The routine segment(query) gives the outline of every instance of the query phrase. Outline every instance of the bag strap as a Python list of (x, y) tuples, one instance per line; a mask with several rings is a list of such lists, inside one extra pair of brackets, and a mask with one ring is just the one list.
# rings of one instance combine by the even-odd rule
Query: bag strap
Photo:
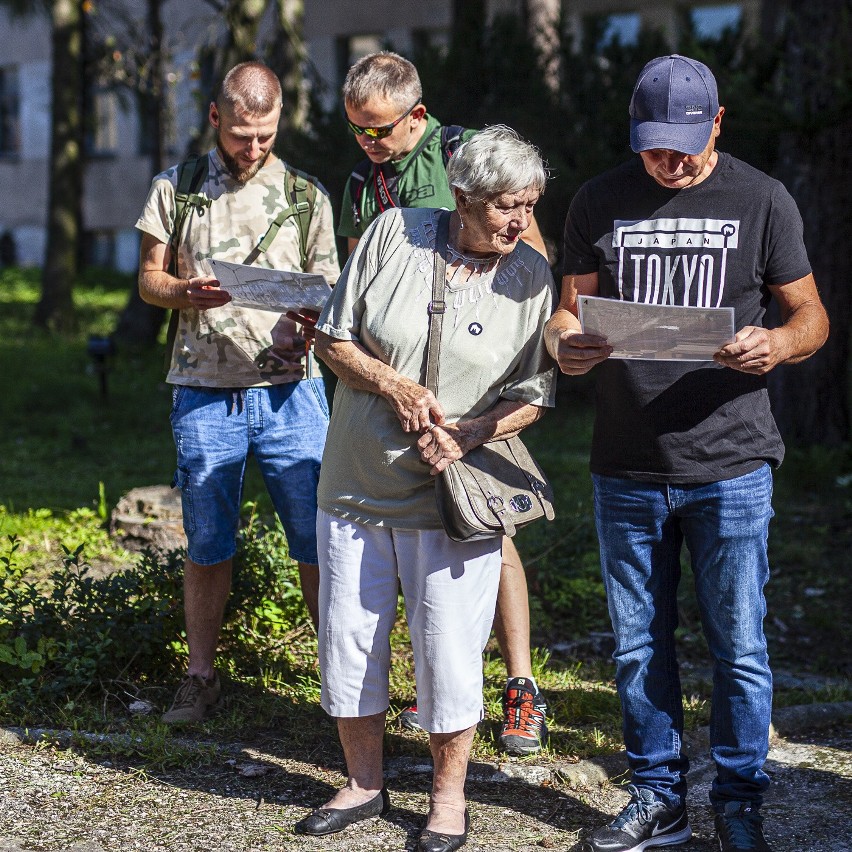
[(372, 164), (369, 159), (364, 159), (354, 168), (350, 175), (351, 197), (353, 221), (356, 227), (360, 226), (362, 219), (360, 208), (360, 199), (371, 171)]
[[(367, 158), (360, 162), (350, 174), (352, 201), (353, 222), (358, 227), (363, 219), (360, 209), (361, 196), (371, 175), (377, 203), (381, 212), (393, 207), (403, 207), (395, 190), (399, 178), (403, 173), (416, 159), (438, 130), (437, 126), (429, 133), (425, 135), (408, 157), (405, 169), (398, 170), (387, 164), (375, 164)], [(455, 151), (454, 138), (447, 141), (447, 153), (442, 150), (445, 166), (449, 156)]]
[(443, 318), (446, 308), (444, 297), (446, 282), (446, 256), (449, 232), (450, 211), (441, 211), (438, 215), (435, 243), (435, 256), (433, 272), (432, 298), (428, 306), (429, 322), (426, 374), (426, 387), (438, 398), (439, 371), (439, 359)]
[(175, 192), (175, 210), (173, 230), (169, 242), (171, 256), (169, 272), (177, 277), (177, 250), (182, 239), (185, 223), (193, 208), (202, 217), (213, 201), (203, 193), (198, 193), (209, 171), (209, 159), (207, 153), (179, 164), (177, 171), (177, 184)]

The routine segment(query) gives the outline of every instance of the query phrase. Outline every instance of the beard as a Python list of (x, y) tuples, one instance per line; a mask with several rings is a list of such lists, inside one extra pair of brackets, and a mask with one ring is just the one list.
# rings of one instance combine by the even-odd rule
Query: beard
[(260, 159), (248, 166), (242, 166), (237, 159), (226, 152), (222, 146), (217, 132), (217, 148), (223, 163), (231, 175), (238, 183), (245, 184), (258, 173), (261, 168), (265, 165), (271, 153), (271, 149), (264, 154)]

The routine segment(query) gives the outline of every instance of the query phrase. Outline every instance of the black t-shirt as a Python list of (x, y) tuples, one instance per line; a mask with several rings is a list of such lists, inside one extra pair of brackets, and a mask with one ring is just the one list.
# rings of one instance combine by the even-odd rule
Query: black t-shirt
[[(803, 242), (801, 218), (794, 202), (781, 183), (721, 151), (715, 168), (701, 184), (682, 190), (667, 190), (647, 175), (640, 157), (586, 182), (572, 201), (564, 230), (565, 274), (598, 273), (600, 297), (664, 304), (735, 308), (735, 329), (762, 325), (771, 287), (804, 278), (811, 270)], [(610, 359), (597, 366), (597, 406), (590, 470), (603, 475), (675, 484), (718, 482), (748, 473), (764, 463), (780, 464), (784, 448), (770, 409), (765, 377), (754, 376), (706, 362), (658, 361)]]

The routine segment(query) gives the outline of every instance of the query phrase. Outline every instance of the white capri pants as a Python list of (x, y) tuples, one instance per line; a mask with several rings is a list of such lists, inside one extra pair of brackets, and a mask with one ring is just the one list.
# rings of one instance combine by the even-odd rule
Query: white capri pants
[(403, 592), (414, 657), (419, 724), (428, 732), (449, 733), (467, 729), (483, 719), (483, 686), (482, 653), (488, 640), (494, 616), (501, 569), (501, 537), (472, 542), (454, 542), (441, 530), (419, 530), (367, 525), (338, 518), (318, 509), (317, 519), (320, 579), (319, 596), (319, 656), (322, 678), (321, 706), (333, 717), (362, 717), (385, 712), (389, 705), (390, 633), (395, 621), (399, 584)]

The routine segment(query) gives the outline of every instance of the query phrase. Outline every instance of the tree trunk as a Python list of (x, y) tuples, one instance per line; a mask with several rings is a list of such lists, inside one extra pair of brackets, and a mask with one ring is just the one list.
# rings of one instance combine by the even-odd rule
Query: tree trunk
[[(162, 48), (163, 27), (162, 22), (162, 0), (148, 0), (146, 22), (149, 35), (149, 52), (146, 87), (140, 94), (140, 102), (147, 115), (147, 125), (151, 140), (151, 171), (152, 177), (161, 172), (164, 166), (165, 90), (164, 58)], [(114, 334), (117, 340), (132, 345), (151, 346), (156, 343), (167, 312), (165, 309), (143, 302), (134, 283), (127, 303), (119, 318)]]
[(300, 130), (304, 128), (308, 110), (307, 91), (304, 84), (304, 65), (307, 55), (303, 34), (304, 0), (277, 0), (276, 20), (278, 32), (267, 49), (267, 63), (281, 80), (283, 99), (282, 122), (282, 130)]
[(482, 93), (487, 92), (490, 82), (487, 78), (485, 51), (485, 41), (487, 14), (487, 3), (483, 0), (453, 0), (449, 50), (445, 65), (446, 79), (463, 81), (442, 94), (443, 120), (450, 122), (469, 121), (481, 106)]
[(146, 20), (149, 34), (149, 63), (148, 86), (145, 98), (151, 136), (151, 166), (152, 176), (158, 174), (164, 166), (165, 91), (166, 87), (164, 68), (164, 60), (162, 42), (163, 38), (162, 5), (163, 0), (148, 0)]
[(545, 84), (552, 94), (558, 94), (560, 87), (560, 49), (561, 41), (560, 28), (562, 19), (560, 0), (523, 0), (523, 14), (528, 40), (536, 48), (538, 64), (542, 72)]
[(59, 330), (71, 330), (74, 326), (73, 287), (78, 271), (78, 248), (81, 236), (81, 207), (83, 176), (83, 133), (82, 110), (83, 70), (83, 13), (79, 0), (53, 0), (50, 7), (52, 26), (52, 59), (51, 154), (49, 166), (49, 196), (46, 255), (42, 275), (42, 293), (33, 319), (37, 326)]
[(849, 397), (850, 319), (852, 312), (852, 290), (848, 283), (849, 200), (852, 195), (852, 170), (847, 169), (849, 141), (852, 136), (852, 57), (841, 35), (852, 27), (852, 0), (810, 0), (806, 3), (771, 0), (763, 21), (781, 34), (781, 89), (779, 101), (789, 111), (780, 143), (780, 155), (775, 173), (795, 198), (803, 217), (805, 238), (816, 281), (832, 325), (830, 338), (820, 352), (802, 364), (779, 368), (772, 376), (770, 385), (775, 413), (783, 434), (793, 443), (803, 445), (818, 444), (837, 446), (850, 439)]
[[(227, 26), (227, 34), (224, 44), (213, 49), (207, 58), (211, 68), (211, 81), (214, 86), (218, 86), (225, 74), (236, 64), (257, 58), (257, 39), (260, 22), (269, 5), (270, 0), (229, 0), (224, 15)], [(207, 118), (206, 106), (216, 93), (211, 91), (202, 113), (198, 136), (193, 146), (194, 150), (200, 153), (213, 147), (215, 134)]]

